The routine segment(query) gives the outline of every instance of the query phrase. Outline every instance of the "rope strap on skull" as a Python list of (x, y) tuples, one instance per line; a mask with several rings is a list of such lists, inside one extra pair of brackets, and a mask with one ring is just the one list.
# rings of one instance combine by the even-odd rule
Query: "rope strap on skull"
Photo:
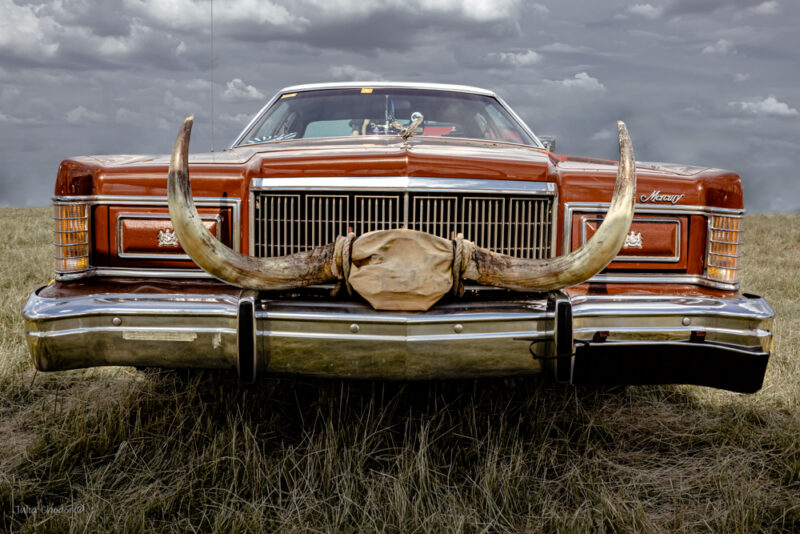
[[(351, 231), (347, 236), (338, 236), (335, 242), (334, 257), (331, 263), (331, 272), (340, 283), (334, 293), (338, 293), (340, 286), (344, 284), (349, 295), (353, 296), (353, 290), (349, 279), (352, 265), (352, 250), (354, 242), (359, 238)], [(453, 257), (451, 270), (452, 274), (452, 294), (460, 298), (464, 293), (464, 274), (470, 261), (470, 256), (474, 251), (475, 247), (473, 243), (465, 239), (462, 233), (458, 233), (453, 241)]]

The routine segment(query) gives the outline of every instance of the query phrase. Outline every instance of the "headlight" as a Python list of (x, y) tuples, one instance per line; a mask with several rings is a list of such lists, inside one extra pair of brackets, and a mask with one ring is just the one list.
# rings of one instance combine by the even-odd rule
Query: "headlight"
[(709, 223), (709, 235), (706, 262), (708, 277), (713, 280), (733, 284), (739, 284), (739, 278), (742, 237), (742, 216), (725, 216), (711, 215)]
[(89, 210), (87, 204), (73, 203), (55, 203), (54, 208), (54, 221), (55, 269), (56, 275), (68, 275), (88, 271), (89, 267)]

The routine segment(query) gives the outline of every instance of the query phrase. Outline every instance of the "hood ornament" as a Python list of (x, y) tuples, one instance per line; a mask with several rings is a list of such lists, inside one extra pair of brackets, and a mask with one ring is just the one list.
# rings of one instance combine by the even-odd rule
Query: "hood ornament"
[(414, 112), (411, 116), (411, 121), (408, 127), (404, 127), (396, 120), (392, 121), (392, 126), (399, 131), (403, 139), (404, 143), (407, 142), (408, 138), (416, 134), (416, 131), (424, 120), (423, 114), (419, 112)]

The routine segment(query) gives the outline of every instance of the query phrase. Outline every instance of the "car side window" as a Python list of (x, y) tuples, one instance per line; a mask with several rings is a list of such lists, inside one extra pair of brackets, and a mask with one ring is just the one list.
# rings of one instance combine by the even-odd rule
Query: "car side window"
[(254, 136), (247, 140), (247, 143), (258, 143), (272, 140), (284, 134), (278, 130), (289, 125), (287, 121), (291, 120), (290, 105), (286, 102), (280, 102), (273, 113), (269, 115), (257, 131)]
[(486, 106), (485, 111), (495, 126), (495, 131), (499, 139), (517, 143), (522, 142), (522, 138), (517, 131), (517, 129), (508, 118), (503, 115), (495, 106)]

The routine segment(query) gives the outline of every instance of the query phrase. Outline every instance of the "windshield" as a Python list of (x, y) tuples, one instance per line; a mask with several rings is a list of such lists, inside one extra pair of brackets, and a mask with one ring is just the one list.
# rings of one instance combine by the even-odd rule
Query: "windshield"
[(247, 133), (239, 145), (280, 141), (294, 139), (350, 136), (399, 135), (415, 119), (422, 115), (422, 121), (414, 135), (492, 140), (537, 146), (535, 142), (506, 109), (493, 97), (459, 92), (417, 89), (367, 88), (352, 88), (308, 91), (284, 94), (273, 104)]

